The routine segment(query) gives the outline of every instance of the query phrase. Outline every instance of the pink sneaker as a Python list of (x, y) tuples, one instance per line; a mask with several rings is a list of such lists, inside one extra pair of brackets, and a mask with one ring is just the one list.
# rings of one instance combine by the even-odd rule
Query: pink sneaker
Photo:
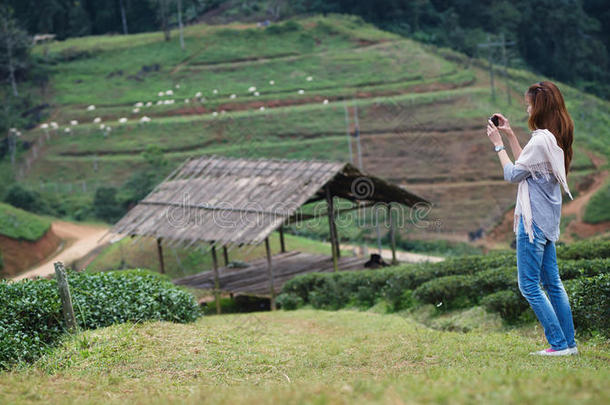
[(573, 351), (568, 348), (569, 349), (559, 350), (555, 350), (551, 348), (547, 349), (530, 353), (531, 355), (552, 356), (560, 356), (571, 355)]

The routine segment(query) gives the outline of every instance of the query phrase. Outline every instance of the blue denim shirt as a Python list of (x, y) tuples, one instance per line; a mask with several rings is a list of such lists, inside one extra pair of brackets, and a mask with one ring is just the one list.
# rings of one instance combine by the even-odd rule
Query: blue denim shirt
[(509, 162), (503, 166), (504, 179), (512, 183), (518, 183), (525, 178), (528, 183), (531, 210), (533, 222), (542, 230), (546, 238), (552, 241), (557, 241), (559, 237), (560, 231), (559, 227), (561, 214), (562, 196), (559, 182), (552, 174), (548, 181), (542, 176), (534, 180), (528, 170), (516, 166)]

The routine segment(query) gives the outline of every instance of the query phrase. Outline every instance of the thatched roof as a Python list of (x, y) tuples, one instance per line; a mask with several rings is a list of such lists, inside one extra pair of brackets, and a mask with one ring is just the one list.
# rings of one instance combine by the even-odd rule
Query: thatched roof
[(299, 209), (303, 204), (325, 199), (325, 184), (329, 187), (331, 195), (359, 202), (394, 202), (411, 207), (418, 203), (430, 202), (400, 187), (360, 171), (350, 163), (318, 160), (257, 159), (232, 158), (212, 155), (190, 158), (181, 165), (112, 227), (108, 232), (133, 236), (152, 236), (187, 247), (199, 242), (207, 242), (214, 245), (225, 246), (261, 243), (273, 231), (285, 224), (299, 221), (306, 217)]

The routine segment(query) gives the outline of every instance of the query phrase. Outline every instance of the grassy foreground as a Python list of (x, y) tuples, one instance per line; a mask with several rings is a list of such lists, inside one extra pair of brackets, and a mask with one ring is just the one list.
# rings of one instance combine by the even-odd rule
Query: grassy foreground
[(600, 404), (610, 402), (610, 389), (607, 382), (610, 377), (610, 347), (607, 342), (580, 343), (581, 356), (565, 358), (533, 358), (527, 352), (544, 347), (541, 331), (532, 329), (491, 332), (480, 329), (465, 333), (433, 330), (399, 314), (385, 314), (352, 310), (329, 311), (302, 309), (295, 311), (262, 312), (203, 317), (193, 324), (175, 324), (164, 322), (119, 325), (79, 334), (50, 356), (42, 359), (35, 365), (0, 374), (0, 403), (121, 403), (142, 404), (175, 402), (184, 403), (313, 403), (317, 404), (388, 403), (580, 403)]

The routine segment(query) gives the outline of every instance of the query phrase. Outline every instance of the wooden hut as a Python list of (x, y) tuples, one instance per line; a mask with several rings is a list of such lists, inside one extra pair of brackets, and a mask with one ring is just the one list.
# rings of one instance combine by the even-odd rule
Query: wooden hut
[[(156, 238), (160, 263), (163, 272), (163, 245), (190, 247), (200, 246), (203, 241), (211, 250), (214, 266), (213, 270), (173, 281), (178, 284), (192, 285), (205, 288), (213, 286), (216, 294), (217, 311), (220, 312), (219, 289), (232, 292), (245, 291), (258, 293), (265, 283), (271, 299), (271, 309), (275, 310), (275, 295), (282, 282), (299, 273), (314, 269), (328, 269), (332, 262), (332, 270), (362, 267), (362, 263), (349, 258), (340, 258), (340, 254), (335, 217), (339, 212), (334, 207), (334, 196), (349, 200), (355, 203), (351, 208), (341, 209), (342, 212), (384, 203), (389, 211), (391, 202), (411, 207), (417, 204), (431, 204), (427, 200), (382, 179), (362, 172), (350, 163), (319, 160), (257, 159), (233, 158), (211, 155), (190, 158), (183, 163), (111, 228), (109, 233)], [(332, 258), (296, 252), (286, 252), (282, 226), (319, 217), (328, 216)], [(246, 269), (228, 267), (228, 250), (245, 245), (258, 245), (264, 241), (266, 246), (266, 260), (255, 261)], [(320, 215), (302, 213), (300, 208), (303, 204), (326, 200), (326, 212)], [(279, 229), (282, 253), (272, 257), (267, 236)], [(223, 248), (225, 267), (219, 269), (216, 246)], [(244, 278), (246, 270), (256, 278)], [(393, 258), (395, 263), (395, 246), (392, 242)], [(281, 283), (273, 281), (279, 274)], [(232, 282), (233, 288), (226, 288)]]

